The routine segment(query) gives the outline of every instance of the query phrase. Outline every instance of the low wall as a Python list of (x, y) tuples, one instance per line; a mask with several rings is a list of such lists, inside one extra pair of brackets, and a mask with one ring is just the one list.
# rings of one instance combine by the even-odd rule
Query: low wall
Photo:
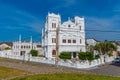
[[(104, 57), (101, 57), (101, 59), (99, 59), (91, 61), (91, 63), (88, 61), (86, 61), (82, 62), (84, 61), (79, 61), (73, 62), (70, 60), (65, 60), (67, 61), (61, 60), (59, 60), (58, 63), (59, 66), (70, 67), (70, 68), (83, 69), (95, 67), (99, 65), (104, 64), (104, 60), (105, 62), (110, 62), (114, 60), (114, 57), (108, 57), (108, 56), (104, 59)], [(9, 50), (8, 53), (5, 51), (0, 51), (0, 57), (3, 57), (8, 58), (21, 60), (26, 61), (36, 62), (41, 63), (50, 64), (54, 65), (55, 63), (55, 59), (49, 59), (37, 57), (28, 56), (28, 55), (21, 56), (17, 56), (10, 54), (11, 55), (7, 54), (11, 52)]]

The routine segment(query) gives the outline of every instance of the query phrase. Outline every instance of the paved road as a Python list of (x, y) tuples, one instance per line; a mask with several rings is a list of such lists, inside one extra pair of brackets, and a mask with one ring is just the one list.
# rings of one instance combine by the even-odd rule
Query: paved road
[(120, 63), (108, 63), (96, 69), (92, 70), (88, 70), (88, 72), (95, 73), (96, 74), (109, 75), (116, 76), (120, 76)]

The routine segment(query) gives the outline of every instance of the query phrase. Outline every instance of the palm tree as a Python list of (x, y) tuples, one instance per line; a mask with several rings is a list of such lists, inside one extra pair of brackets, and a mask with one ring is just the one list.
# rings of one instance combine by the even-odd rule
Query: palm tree
[(97, 43), (94, 47), (95, 50), (97, 50), (100, 56), (100, 61), (102, 64), (102, 54), (103, 56), (102, 51), (102, 45), (104, 44), (100, 43)]
[[(95, 45), (95, 51), (96, 49), (99, 53), (101, 57), (103, 54), (105, 58), (105, 55), (108, 55), (109, 52), (114, 53), (112, 52), (117, 50), (115, 49), (117, 49), (115, 45), (107, 41), (106, 41), (99, 43)], [(105, 60), (106, 59), (104, 59), (104, 60)]]
[(94, 46), (92, 45), (89, 46), (90, 52), (92, 52), (93, 54), (94, 50)]

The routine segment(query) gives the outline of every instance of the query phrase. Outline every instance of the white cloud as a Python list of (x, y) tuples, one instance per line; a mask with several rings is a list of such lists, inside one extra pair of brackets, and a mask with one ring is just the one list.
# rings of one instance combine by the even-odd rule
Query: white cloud
[[(120, 31), (119, 27), (120, 23), (119, 24), (120, 20), (120, 17), (119, 19), (120, 15), (116, 15), (110, 18), (103, 18), (91, 17), (87, 17), (86, 20), (86, 27), (85, 25), (86, 29), (87, 30), (95, 30), (110, 31)], [(106, 32), (92, 31), (86, 31), (86, 37), (89, 38), (93, 37), (99, 40), (107, 40), (105, 39), (110, 40), (117, 40), (115, 39), (119, 40), (118, 39), (120, 40), (119, 35), (120, 33), (110, 32)]]
[(21, 29), (21, 30), (24, 29), (22, 30), (27, 29), (31, 29), (37, 32), (41, 32), (41, 27), (45, 26), (44, 25), (42, 22), (42, 19), (41, 21), (40, 17), (33, 16), (33, 15), (24, 11), (22, 11), (16, 8), (6, 5), (0, 5), (0, 10), (1, 12), (0, 13), (1, 17), (0, 15), (0, 20), (2, 20), (2, 22), (0, 22), (0, 25), (5, 27), (5, 28), (10, 30)]

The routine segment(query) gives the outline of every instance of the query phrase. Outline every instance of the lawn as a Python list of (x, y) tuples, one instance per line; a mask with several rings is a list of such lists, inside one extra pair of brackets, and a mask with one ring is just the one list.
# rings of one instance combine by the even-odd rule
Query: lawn
[(12, 77), (24, 75), (29, 73), (24, 71), (23, 71), (11, 68), (1, 67), (0, 65), (0, 80), (3, 79), (7, 79)]
[(120, 77), (106, 76), (102, 75), (98, 75), (86, 74), (38, 74), (40, 75), (36, 75), (28, 76), (19, 78), (11, 79), (14, 80), (120, 80)]

